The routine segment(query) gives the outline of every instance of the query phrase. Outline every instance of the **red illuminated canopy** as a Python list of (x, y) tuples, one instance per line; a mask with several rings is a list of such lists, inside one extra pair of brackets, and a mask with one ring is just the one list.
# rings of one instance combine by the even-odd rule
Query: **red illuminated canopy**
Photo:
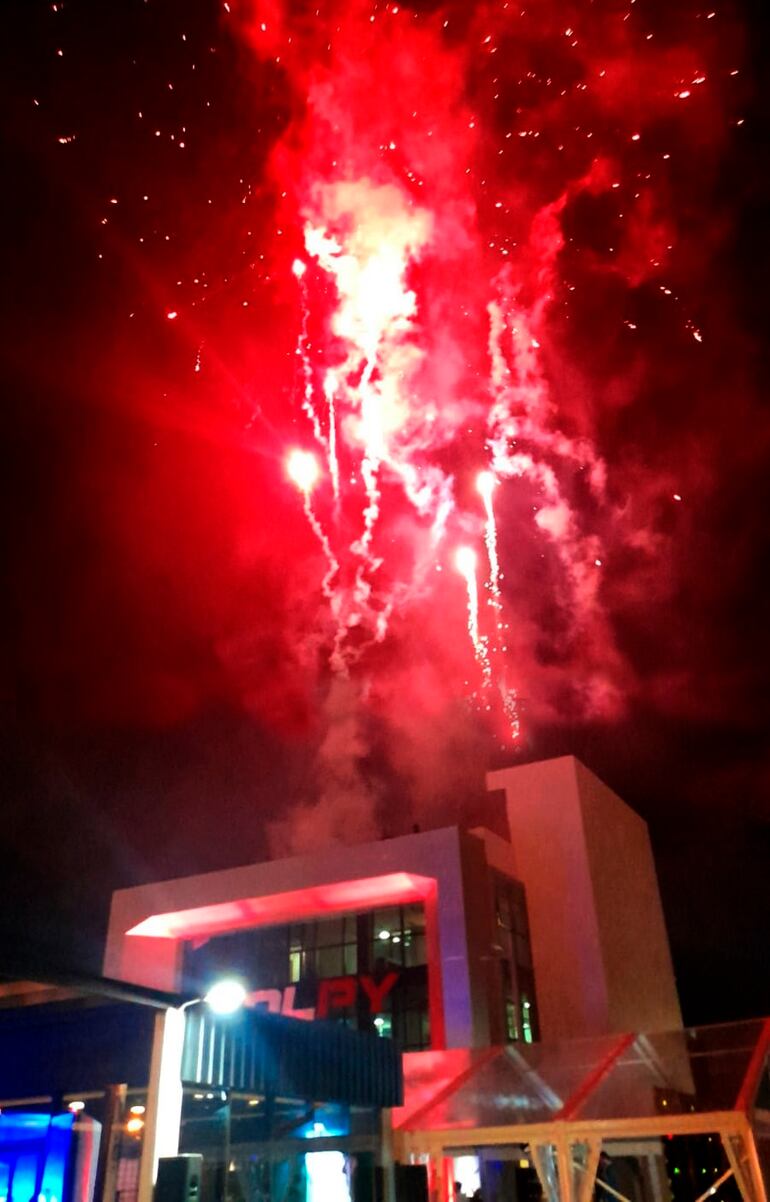
[(271, 925), (298, 919), (419, 901), (423, 902), (433, 894), (436, 884), (433, 878), (402, 872), (397, 872), (375, 877), (321, 884), (287, 892), (210, 904), (194, 908), (151, 915), (130, 929), (128, 935), (168, 939), (187, 939), (248, 927)]

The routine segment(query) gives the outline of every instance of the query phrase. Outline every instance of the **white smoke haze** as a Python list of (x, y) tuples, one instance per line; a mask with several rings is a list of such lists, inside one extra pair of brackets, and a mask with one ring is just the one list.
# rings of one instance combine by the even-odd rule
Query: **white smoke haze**
[(314, 784), (317, 789), (316, 799), (297, 804), (284, 818), (268, 824), (268, 841), (271, 853), (276, 859), (303, 853), (334, 843), (361, 843), (377, 838), (380, 832), (377, 814), (378, 794), (361, 771), (361, 762), (370, 750), (364, 734), (362, 720), (364, 711), (357, 684), (346, 677), (333, 676), (324, 707), (325, 733), (317, 753)]

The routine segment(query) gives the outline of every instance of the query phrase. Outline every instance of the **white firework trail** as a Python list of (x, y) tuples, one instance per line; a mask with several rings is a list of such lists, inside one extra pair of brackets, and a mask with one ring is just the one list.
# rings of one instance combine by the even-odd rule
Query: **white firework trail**
[(499, 582), (500, 576), (500, 569), (497, 545), (497, 531), (493, 503), (493, 495), (497, 482), (493, 473), (489, 471), (482, 471), (477, 475), (476, 486), (484, 504), (486, 520), (485, 525), (485, 542), (489, 564), (489, 581), (490, 603), (495, 610), (501, 611), (501, 598)]
[(297, 344), (296, 353), (301, 358), (303, 373), (303, 398), (302, 407), (310, 421), (315, 439), (324, 450), (328, 453), (328, 440), (323, 432), (319, 416), (314, 403), (313, 371), (309, 353), (308, 304), (307, 287), (304, 279), (307, 269), (306, 264), (300, 259), (295, 259), (292, 265), (292, 271), (299, 284), (302, 301), (302, 320)]
[(338, 386), (338, 381), (334, 372), (328, 371), (325, 377), (324, 384), (324, 393), (327, 405), (328, 415), (328, 459), (330, 476), (337, 515), (339, 515), (340, 493), (339, 466), (337, 454), (337, 424), (335, 399)]
[(286, 467), (287, 473), (302, 494), (304, 513), (324, 552), (327, 562), (327, 570), (322, 582), (322, 591), (327, 598), (333, 605), (336, 595), (331, 583), (340, 567), (325, 531), (312, 506), (311, 494), (320, 476), (317, 460), (313, 454), (304, 450), (296, 449), (290, 453)]
[(484, 687), (489, 687), (492, 679), (491, 669), (486, 638), (481, 635), (479, 627), (479, 613), (478, 590), (476, 574), (476, 555), (472, 548), (463, 545), (455, 553), (455, 564), (457, 569), (466, 581), (468, 612), (468, 631), (476, 658), (481, 668)]

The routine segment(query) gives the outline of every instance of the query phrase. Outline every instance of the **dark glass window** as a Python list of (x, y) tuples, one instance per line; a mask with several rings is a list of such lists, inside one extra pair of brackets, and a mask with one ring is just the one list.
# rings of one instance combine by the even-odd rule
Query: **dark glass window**
[[(356, 1003), (345, 1009), (335, 1007), (330, 1017), (347, 1025), (393, 1038), (405, 1050), (418, 1050), (430, 1046), (425, 908), (418, 903), (269, 928), (260, 928), (212, 938), (197, 948), (188, 943), (185, 954), (186, 986), (202, 994), (214, 978), (235, 971), (256, 990), (284, 989), (289, 985), (297, 986), (293, 1004), (299, 1009), (317, 1005), (318, 981), (338, 977), (359, 977)], [(360, 977), (371, 977), (377, 985), (391, 972), (397, 973), (397, 981), (383, 999), (381, 1012), (373, 1016)]]
[(346, 916), (293, 925), (289, 928), (289, 953), (288, 974), (290, 982), (296, 982), (305, 977), (324, 978), (353, 975), (358, 972), (358, 955), (356, 921), (355, 916)]
[(427, 964), (427, 953), (425, 931), (425, 915), (423, 905), (413, 905), (391, 907), (374, 911), (372, 919), (371, 964), (381, 962), (396, 966), (415, 967)]
[(535, 988), (525, 893), (522, 884), (499, 875), (495, 887), (495, 905), (497, 928), (496, 939), (501, 959), (500, 965), (504, 1027), (509, 1041), (533, 1042), (539, 1038)]

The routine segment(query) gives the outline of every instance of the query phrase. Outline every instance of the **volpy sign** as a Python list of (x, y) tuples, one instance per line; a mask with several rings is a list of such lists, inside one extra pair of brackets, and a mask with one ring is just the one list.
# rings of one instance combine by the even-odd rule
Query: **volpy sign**
[[(265, 1009), (272, 1013), (307, 1020), (331, 1018), (335, 1012), (356, 1007), (361, 999), (367, 1003), (370, 1014), (375, 1015), (381, 1011), (384, 1001), (399, 979), (399, 972), (390, 972), (378, 980), (369, 975), (328, 978), (318, 981), (316, 1005), (312, 1007), (296, 1008), (297, 985), (290, 985), (284, 988), (272, 988), (252, 991), (245, 1000), (246, 1006)], [(307, 983), (302, 983), (302, 992), (307, 994)]]

